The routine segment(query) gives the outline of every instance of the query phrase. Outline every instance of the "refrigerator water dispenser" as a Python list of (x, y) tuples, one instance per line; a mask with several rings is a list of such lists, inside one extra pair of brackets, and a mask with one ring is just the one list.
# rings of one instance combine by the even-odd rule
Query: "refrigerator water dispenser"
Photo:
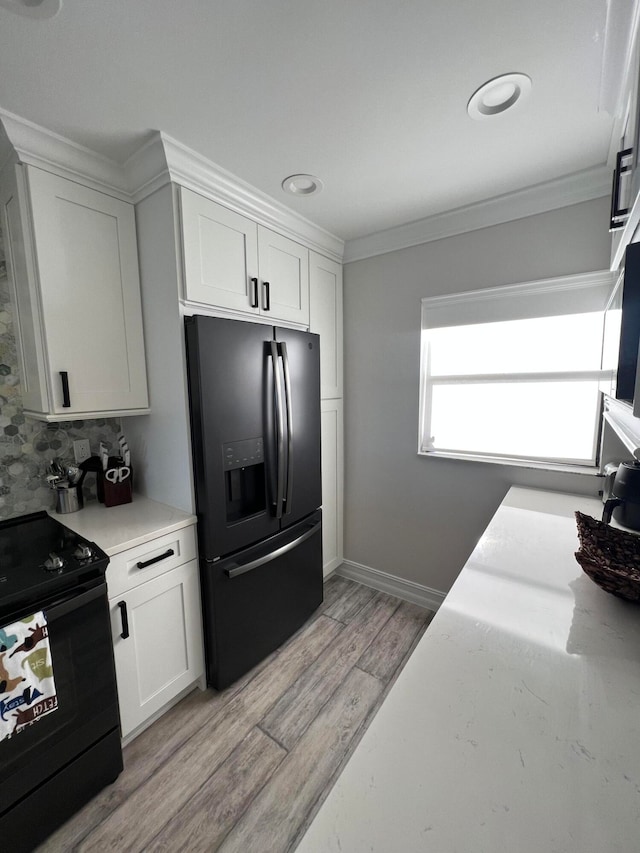
[(226, 513), (227, 523), (233, 523), (266, 510), (266, 496), (263, 439), (258, 438), (234, 442), (226, 442), (223, 446), (223, 462), (225, 481)]

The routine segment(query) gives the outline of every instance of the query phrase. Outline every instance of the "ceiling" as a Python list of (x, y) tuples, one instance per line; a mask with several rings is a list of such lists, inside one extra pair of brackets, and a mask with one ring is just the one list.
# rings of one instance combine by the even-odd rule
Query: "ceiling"
[[(107, 0), (63, 0), (60, 12), (51, 19), (27, 18), (0, 6), (0, 106), (122, 163), (156, 130), (163, 131), (344, 240), (349, 240), (606, 163), (614, 124), (610, 114), (598, 110), (607, 0), (324, 0)], [(465, 110), (469, 97), (485, 81), (505, 72), (525, 72), (534, 81), (529, 99), (512, 111), (485, 121), (472, 121)], [(303, 198), (286, 196), (280, 186), (283, 179), (296, 171), (318, 175), (325, 185), (320, 195)]]

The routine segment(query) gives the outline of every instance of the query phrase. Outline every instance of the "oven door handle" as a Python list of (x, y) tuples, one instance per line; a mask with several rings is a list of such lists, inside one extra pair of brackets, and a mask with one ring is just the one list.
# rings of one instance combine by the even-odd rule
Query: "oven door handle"
[(105, 591), (105, 585), (101, 584), (97, 586), (79, 594), (75, 591), (68, 595), (59, 599), (55, 599), (50, 603), (41, 608), (44, 611), (48, 621), (65, 616), (69, 613), (104, 595)]

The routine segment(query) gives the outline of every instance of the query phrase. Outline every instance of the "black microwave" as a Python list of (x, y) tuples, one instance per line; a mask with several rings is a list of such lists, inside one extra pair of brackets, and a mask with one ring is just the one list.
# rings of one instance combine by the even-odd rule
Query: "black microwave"
[(624, 271), (618, 280), (606, 309), (604, 322), (603, 369), (614, 368), (615, 374), (611, 389), (611, 396), (623, 401), (633, 402), (635, 388), (640, 339), (640, 243), (632, 243), (627, 246), (625, 254)]

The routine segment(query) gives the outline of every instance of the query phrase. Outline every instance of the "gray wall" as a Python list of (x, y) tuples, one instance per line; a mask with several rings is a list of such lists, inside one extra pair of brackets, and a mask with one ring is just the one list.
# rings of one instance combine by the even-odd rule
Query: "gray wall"
[(417, 457), (420, 322), (420, 301), (423, 297), (609, 268), (608, 200), (603, 198), (345, 265), (345, 559), (447, 592), (511, 484), (578, 493), (596, 494), (600, 482), (595, 477), (530, 470), (508, 466)]

